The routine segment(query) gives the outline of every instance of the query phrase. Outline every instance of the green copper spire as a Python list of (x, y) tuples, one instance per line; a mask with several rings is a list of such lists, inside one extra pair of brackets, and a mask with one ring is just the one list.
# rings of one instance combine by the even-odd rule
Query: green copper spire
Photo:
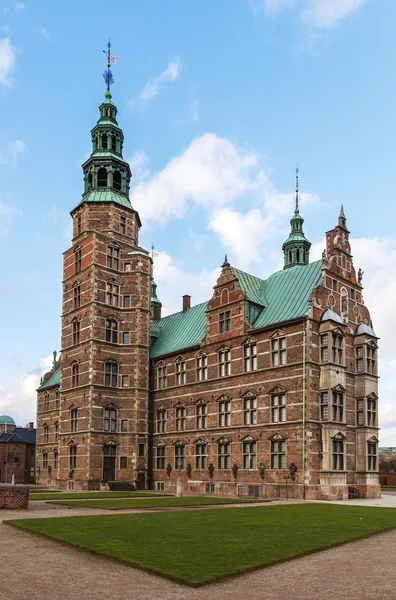
[(290, 222), (291, 226), (291, 231), (289, 236), (282, 246), (284, 254), (284, 269), (298, 265), (307, 265), (309, 262), (309, 252), (311, 244), (304, 234), (302, 228), (304, 221), (299, 212), (299, 184), (298, 180), (299, 176), (298, 164), (296, 170), (296, 179), (295, 212)]

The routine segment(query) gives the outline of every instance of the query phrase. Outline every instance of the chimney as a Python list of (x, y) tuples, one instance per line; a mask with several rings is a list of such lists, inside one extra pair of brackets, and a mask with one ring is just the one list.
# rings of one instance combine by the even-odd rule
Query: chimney
[(29, 431), (33, 431), (34, 429), (34, 424), (33, 422), (29, 422), (28, 427), (29, 427)]
[(153, 313), (153, 317), (154, 321), (160, 320), (161, 318), (161, 304), (156, 304), (154, 307)]
[(183, 306), (182, 308), (183, 312), (188, 311), (186, 310), (190, 309), (191, 303), (191, 296), (189, 295), (183, 295), (182, 299), (183, 301)]

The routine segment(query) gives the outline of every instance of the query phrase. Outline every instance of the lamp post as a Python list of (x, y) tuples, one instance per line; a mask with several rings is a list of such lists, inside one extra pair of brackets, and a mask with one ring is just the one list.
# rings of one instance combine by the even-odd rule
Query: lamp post
[(183, 460), (179, 457), (177, 460), (178, 476), (176, 490), (176, 497), (182, 497), (182, 488), (181, 471), (183, 464)]

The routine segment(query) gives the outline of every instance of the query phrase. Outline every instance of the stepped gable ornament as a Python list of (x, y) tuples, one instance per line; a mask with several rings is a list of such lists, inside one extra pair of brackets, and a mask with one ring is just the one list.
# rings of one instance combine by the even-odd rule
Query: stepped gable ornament
[(360, 267), (358, 270), (358, 282), (361, 286), (362, 282), (362, 279), (364, 272)]

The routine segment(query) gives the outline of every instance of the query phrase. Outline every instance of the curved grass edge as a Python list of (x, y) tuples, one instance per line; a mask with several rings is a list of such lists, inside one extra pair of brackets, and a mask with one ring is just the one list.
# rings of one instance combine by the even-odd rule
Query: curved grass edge
[(22, 525), (14, 523), (14, 520), (3, 520), (4, 524), (24, 531), (32, 535), (45, 538), (67, 547), (81, 552), (100, 557), (103, 559), (137, 569), (141, 571), (161, 577), (189, 588), (195, 589), (204, 587), (216, 583), (216, 584), (231, 580), (246, 574), (252, 573), (273, 566), (322, 552), (373, 537), (396, 529), (396, 525), (346, 540), (329, 544), (321, 548), (317, 548), (309, 551), (299, 553), (295, 555), (271, 561), (258, 565), (241, 569), (232, 573), (209, 579), (203, 582), (196, 583), (170, 575), (158, 569), (143, 566), (135, 562), (121, 559), (75, 544), (58, 539), (50, 535), (28, 529)]

